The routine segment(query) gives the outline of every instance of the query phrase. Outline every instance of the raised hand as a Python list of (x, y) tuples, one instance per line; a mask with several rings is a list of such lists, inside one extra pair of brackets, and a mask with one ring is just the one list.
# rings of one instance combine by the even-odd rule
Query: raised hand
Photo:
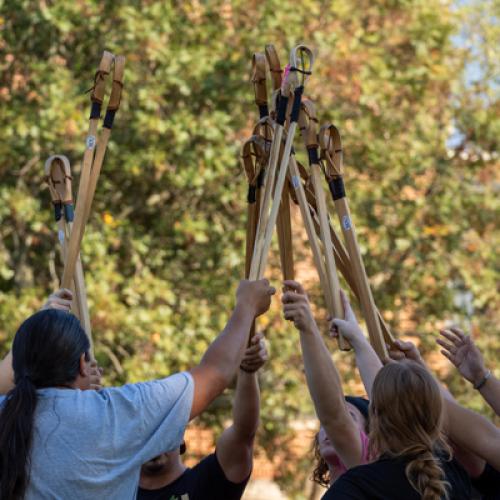
[(248, 373), (253, 373), (259, 370), (265, 363), (268, 359), (268, 354), (265, 340), (262, 332), (259, 332), (253, 336), (250, 342), (250, 346), (246, 349), (244, 357), (239, 368)]
[(63, 288), (50, 295), (46, 303), (42, 306), (41, 310), (52, 309), (57, 309), (65, 311), (70, 312), (73, 296), (72, 292), (68, 289)]
[(442, 347), (441, 353), (450, 360), (462, 376), (474, 385), (480, 382), (485, 376), (487, 372), (482, 355), (474, 343), (472, 338), (456, 327), (439, 331), (443, 339), (437, 339), (437, 343)]
[(90, 366), (90, 390), (98, 390), (102, 389), (102, 383), (101, 378), (103, 373), (103, 369), (99, 367), (96, 360), (92, 360)]
[(292, 280), (284, 280), (284, 286), (288, 291), (285, 292), (282, 297), (283, 309), (285, 319), (292, 321), (297, 329), (302, 332), (310, 332), (317, 328), (311, 309), (307, 295), (300, 283)]
[(341, 291), (341, 296), (344, 312), (344, 319), (336, 318), (329, 318), (330, 322), (330, 327), (329, 334), (333, 337), (338, 337), (339, 333), (348, 340), (355, 350), (357, 345), (366, 341), (365, 337), (350, 304), (348, 297), (342, 289)]
[(389, 358), (395, 361), (400, 361), (404, 359), (409, 359), (418, 363), (425, 366), (425, 363), (422, 358), (420, 352), (414, 343), (409, 341), (396, 340), (390, 347), (389, 352)]
[(244, 280), (240, 281), (236, 295), (237, 301), (238, 304), (244, 307), (250, 307), (256, 316), (258, 316), (264, 313), (269, 309), (271, 301), (271, 297), (276, 292), (275, 288), (270, 286), (267, 278), (262, 280), (254, 281)]

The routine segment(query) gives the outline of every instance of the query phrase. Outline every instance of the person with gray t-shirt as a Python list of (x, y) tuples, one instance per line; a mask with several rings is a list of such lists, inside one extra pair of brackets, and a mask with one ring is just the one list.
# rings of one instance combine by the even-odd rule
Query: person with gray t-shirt
[(78, 320), (68, 312), (71, 302), (71, 293), (66, 290), (57, 292), (55, 302), (60, 306), (40, 311), (28, 318), (20, 327), (15, 336), (11, 354), (14, 385), (4, 397), (0, 395), (0, 496), (1, 500), (29, 499), (134, 499), (138, 484), (141, 465), (166, 450), (179, 448), (187, 422), (202, 412), (214, 398), (220, 394), (236, 374), (245, 350), (249, 332), (254, 318), (268, 310), (274, 290), (265, 279), (256, 282), (242, 281), (237, 290), (235, 308), (224, 330), (208, 348), (200, 363), (188, 372), (179, 373), (164, 379), (94, 391), (90, 390), (92, 382), (92, 364), (89, 341)]

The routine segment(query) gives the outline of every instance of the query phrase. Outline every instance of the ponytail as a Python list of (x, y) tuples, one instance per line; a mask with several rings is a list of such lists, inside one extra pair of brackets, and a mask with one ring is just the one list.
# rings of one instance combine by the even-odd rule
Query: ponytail
[(422, 450), (415, 458), (408, 463), (405, 470), (407, 478), (412, 486), (421, 496), (423, 500), (440, 500), (443, 498), (448, 499), (448, 491), (449, 483), (445, 481), (445, 475), (438, 458), (429, 450)]
[(37, 402), (36, 388), (30, 379), (26, 376), (22, 376), (17, 382), (14, 388), (8, 393), (0, 412), (0, 499), (5, 500), (16, 500), (24, 498), (29, 476), (30, 453), (33, 431), (34, 415)]
[(35, 413), (37, 405), (37, 389), (49, 387), (67, 386), (74, 382), (80, 371), (80, 357), (87, 354), (90, 346), (89, 341), (77, 318), (69, 313), (53, 309), (41, 311), (31, 316), (21, 325), (14, 338), (12, 349), (12, 359), (15, 387), (10, 391), (0, 407), (0, 500), (23, 500), (28, 488), (31, 464), (31, 451)]

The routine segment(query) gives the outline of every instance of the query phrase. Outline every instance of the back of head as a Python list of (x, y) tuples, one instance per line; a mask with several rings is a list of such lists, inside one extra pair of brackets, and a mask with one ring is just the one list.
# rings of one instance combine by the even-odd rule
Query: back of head
[(449, 450), (442, 435), (443, 403), (438, 384), (426, 369), (412, 360), (398, 363), (389, 363), (377, 375), (374, 382), (370, 410), (370, 447), (378, 454), (386, 454), (393, 457), (404, 457), (409, 460), (406, 470), (406, 475), (411, 484), (420, 494), (424, 500), (437, 500), (447, 496), (447, 486), (437, 453)]
[(15, 336), (12, 349), (14, 377), (15, 387), (8, 393), (0, 412), (0, 499), (7, 500), (23, 498), (28, 481), (29, 459), (32, 437), (33, 420), (37, 402), (36, 389), (45, 387), (68, 386), (77, 378), (80, 368), (80, 359), (82, 354), (88, 355), (90, 345), (88, 339), (79, 322), (72, 314), (51, 309), (39, 312), (28, 318), (20, 327)]

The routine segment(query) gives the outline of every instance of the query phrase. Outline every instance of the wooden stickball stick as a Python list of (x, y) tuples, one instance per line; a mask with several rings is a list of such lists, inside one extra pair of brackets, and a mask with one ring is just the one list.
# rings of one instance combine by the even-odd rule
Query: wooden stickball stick
[(383, 360), (388, 358), (388, 354), (371, 290), (363, 263), (354, 225), (350, 213), (343, 181), (342, 149), (340, 135), (337, 128), (329, 124), (320, 128), (319, 139), (322, 156), (325, 161), (325, 172), (341, 226), (359, 293), (359, 297), (372, 345), (379, 356)]
[[(319, 163), (317, 135), (316, 127), (317, 121), (314, 107), (311, 101), (305, 100), (302, 104), (301, 115), (300, 113), (299, 122), (309, 158), (310, 168), (310, 175), (316, 199), (320, 230), (321, 239), (325, 258), (325, 265), (330, 293), (330, 298), (332, 301), (328, 306), (329, 312), (333, 317), (343, 319), (344, 315), (341, 299), (339, 281), (332, 248), (331, 236), (325, 196), (322, 184), (322, 175)], [(339, 333), (338, 342), (340, 350), (349, 350), (350, 346), (344, 337)]]
[(69, 240), (68, 249), (62, 280), (62, 288), (68, 288), (73, 278), (77, 257), (79, 253), (86, 220), (87, 200), (90, 175), (95, 151), (98, 122), (100, 118), (101, 106), (103, 101), (105, 88), (105, 78), (110, 73), (114, 57), (110, 52), (105, 51), (96, 74), (94, 87), (91, 95), (92, 107), (89, 124), (89, 129), (86, 141), (86, 147), (83, 160), (77, 199), (78, 200), (73, 229), (73, 237)]

